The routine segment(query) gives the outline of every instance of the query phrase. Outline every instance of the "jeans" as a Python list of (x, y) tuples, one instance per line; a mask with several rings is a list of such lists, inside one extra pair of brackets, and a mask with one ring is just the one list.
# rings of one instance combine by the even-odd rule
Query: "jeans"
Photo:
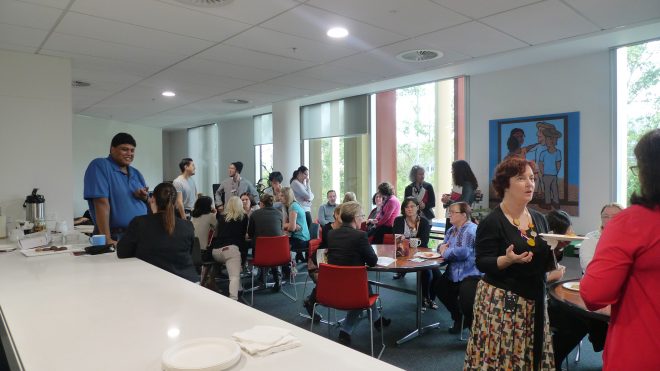
[[(363, 310), (352, 310), (348, 311), (346, 316), (340, 327), (341, 331), (351, 334), (353, 330), (355, 325), (359, 322), (360, 318), (359, 317)], [(376, 306), (376, 303), (369, 308), (372, 310), (374, 323), (380, 318), (380, 316)], [(373, 290), (370, 284), (369, 287), (369, 295), (373, 295)]]
[(223, 247), (212, 249), (212, 255), (214, 259), (220, 263), (224, 263), (227, 269), (230, 281), (229, 286), (229, 297), (234, 300), (238, 300), (238, 294), (240, 286), (241, 260), (241, 254), (236, 244)]

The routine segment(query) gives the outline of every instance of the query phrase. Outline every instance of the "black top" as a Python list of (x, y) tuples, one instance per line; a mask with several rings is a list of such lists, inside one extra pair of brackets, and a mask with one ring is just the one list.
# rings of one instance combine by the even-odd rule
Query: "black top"
[(169, 236), (163, 227), (161, 213), (137, 216), (130, 223), (123, 237), (117, 243), (117, 257), (122, 258), (135, 257), (193, 282), (199, 281), (199, 276), (194, 268), (191, 254), (194, 238), (194, 227), (190, 221), (175, 218), (175, 227), (173, 235)]
[[(416, 237), (420, 239), (421, 241), (420, 247), (428, 247), (429, 238), (430, 232), (430, 226), (429, 222), (425, 217), (421, 216), (420, 219)], [(393, 225), (393, 234), (404, 234), (405, 226), (405, 216), (399, 216), (395, 218)]]
[(329, 231), (333, 230), (332, 226), (333, 222), (328, 222), (330, 223), (327, 223), (321, 227), (321, 242), (318, 248), (321, 249), (325, 249), (327, 248), (327, 244), (328, 236)]
[[(537, 300), (545, 296), (545, 273), (552, 257), (549, 245), (540, 237), (535, 237), (535, 247), (529, 246), (516, 227), (510, 223), (498, 205), (477, 227), (475, 246), (477, 268), (485, 273), (484, 280), (492, 285), (515, 293), (531, 300)], [(530, 263), (513, 264), (501, 271), (497, 266), (497, 258), (506, 254), (506, 250), (510, 244), (514, 244), (514, 252), (518, 254), (528, 251), (535, 253)], [(547, 233), (548, 229), (547, 222), (543, 215), (532, 209), (528, 209), (535, 225), (536, 233)]]
[(231, 245), (242, 246), (245, 242), (245, 237), (248, 225), (248, 217), (244, 216), (242, 220), (225, 221), (225, 215), (218, 213), (217, 218), (218, 223), (217, 224), (216, 234), (212, 243), (212, 248), (218, 248)]
[(283, 215), (281, 211), (273, 207), (266, 207), (253, 211), (251, 215), (248, 228), (248, 234), (251, 239), (255, 239), (257, 237), (270, 237), (283, 235), (282, 225)]
[(456, 202), (464, 202), (468, 203), (471, 207), (475, 201), (476, 195), (476, 190), (474, 184), (469, 181), (465, 181), (462, 185), (461, 183), (462, 192), (460, 198), (457, 200), (449, 200), (447, 203), (443, 204), (443, 207), (446, 208), (450, 205)]
[[(427, 219), (432, 220), (435, 216), (432, 210), (435, 206), (435, 196), (433, 187), (430, 183), (426, 182), (422, 182), (421, 187), (425, 189), (428, 195), (428, 199), (425, 205), (425, 209), (420, 210)], [(405, 188), (404, 193), (404, 198), (407, 197), (413, 196), (413, 188), (415, 185), (415, 183), (411, 183)]]
[(327, 236), (328, 256), (328, 263), (343, 266), (361, 266), (366, 265), (372, 267), (376, 265), (378, 258), (375, 252), (369, 243), (366, 232), (352, 228), (349, 224), (344, 224), (340, 228), (329, 231)]

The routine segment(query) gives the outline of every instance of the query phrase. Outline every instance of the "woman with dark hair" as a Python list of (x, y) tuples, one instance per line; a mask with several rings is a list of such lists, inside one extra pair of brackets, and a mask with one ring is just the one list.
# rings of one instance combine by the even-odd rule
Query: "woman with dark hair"
[(229, 286), (229, 297), (234, 300), (238, 300), (238, 294), (240, 286), (240, 275), (243, 256), (243, 251), (247, 252), (245, 238), (247, 232), (248, 222), (248, 218), (244, 211), (242, 201), (236, 196), (232, 196), (227, 202), (222, 214), (217, 214), (217, 228), (215, 237), (212, 243), (212, 257), (217, 261), (225, 264), (230, 281)]
[(375, 219), (379, 212), (382, 204), (382, 195), (379, 194), (381, 193), (376, 192), (372, 197), (372, 203), (374, 207), (370, 212), (368, 218), (369, 219)]
[(148, 200), (155, 213), (148, 215), (137, 216), (131, 221), (124, 235), (117, 245), (117, 254), (119, 258), (136, 257), (160, 268), (193, 282), (199, 281), (199, 276), (194, 267), (191, 254), (194, 238), (194, 228), (191, 222), (175, 216), (177, 192), (174, 186), (169, 183), (161, 183), (153, 190), (153, 196)]
[(421, 212), (430, 223), (435, 216), (433, 210), (436, 201), (433, 186), (429, 183), (424, 181), (425, 179), (425, 169), (421, 166), (415, 165), (410, 169), (409, 178), (411, 184), (406, 187), (404, 193), (404, 198), (412, 197), (416, 198)]
[(546, 272), (554, 268), (554, 261), (550, 247), (538, 234), (548, 232), (547, 222), (543, 215), (527, 207), (534, 194), (535, 180), (530, 162), (517, 157), (511, 157), (497, 165), (492, 185), (503, 201), (477, 226), (475, 248), (477, 269), (485, 274), (477, 286), (474, 308), (474, 317), (465, 357), (464, 370), (501, 369), (554, 370), (552, 340), (545, 308)]
[(611, 314), (603, 358), (603, 370), (660, 370), (660, 362), (657, 331), (660, 327), (660, 317), (657, 312), (660, 307), (660, 243), (657, 230), (660, 225), (660, 151), (660, 129), (655, 129), (642, 136), (634, 150), (637, 164), (631, 167), (631, 171), (638, 173), (640, 186), (631, 197), (631, 206), (620, 212), (608, 223), (601, 236), (593, 259), (589, 265), (580, 284), (580, 294), (589, 310), (596, 310), (611, 304)]
[(243, 209), (245, 213), (248, 218), (250, 216), (252, 212), (259, 209), (259, 207), (256, 203), (253, 197), (249, 192), (246, 192), (240, 195), (240, 199), (242, 203)]
[(274, 197), (273, 205), (272, 205), (275, 209), (282, 210), (282, 204), (279, 199), (279, 195), (282, 187), (281, 184), (283, 180), (283, 175), (278, 171), (274, 171), (269, 174), (268, 179), (268, 183), (269, 187), (264, 189), (263, 193), (268, 194)]
[(209, 231), (215, 231), (217, 223), (216, 216), (216, 210), (213, 206), (213, 198), (206, 196), (201, 196), (196, 201), (193, 209), (191, 213), (192, 221), (195, 231), (195, 235), (199, 241), (201, 250), (206, 250), (209, 244)]
[[(475, 200), (476, 196), (476, 191), (478, 187), (478, 183), (474, 174), (468, 162), (464, 160), (457, 160), (452, 163), (452, 181), (453, 185), (451, 194), (443, 194), (441, 200), (445, 209), (447, 209), (453, 202), (466, 202), (471, 207)], [(448, 231), (451, 226), (450, 217), (447, 214), (445, 231)]]
[(380, 210), (374, 219), (371, 219), (367, 222), (375, 226), (372, 232), (372, 243), (377, 244), (382, 244), (384, 234), (392, 234), (392, 227), (395, 219), (399, 213), (401, 205), (394, 194), (394, 190), (391, 184), (387, 182), (383, 182), (378, 187), (378, 192), (381, 196), (382, 202)]
[(305, 212), (305, 216), (307, 221), (307, 225), (310, 226), (313, 222), (311, 214), (311, 206), (314, 199), (314, 195), (311, 190), (309, 183), (309, 169), (303, 165), (294, 171), (293, 175), (290, 181), (290, 186), (294, 194), (295, 200), (298, 202)]
[[(401, 205), (401, 215), (395, 218), (393, 225), (393, 234), (402, 234), (407, 239), (415, 238), (420, 240), (419, 247), (428, 247), (430, 232), (430, 223), (425, 217), (420, 215), (420, 210), (417, 198), (413, 197), (406, 197)], [(422, 272), (422, 283), (423, 303), (424, 307), (436, 310), (438, 306), (435, 302), (435, 292), (430, 287), (431, 281), (436, 279), (441, 275), (438, 269), (426, 270)], [(406, 273), (396, 273), (393, 279), (398, 279), (404, 277)]]

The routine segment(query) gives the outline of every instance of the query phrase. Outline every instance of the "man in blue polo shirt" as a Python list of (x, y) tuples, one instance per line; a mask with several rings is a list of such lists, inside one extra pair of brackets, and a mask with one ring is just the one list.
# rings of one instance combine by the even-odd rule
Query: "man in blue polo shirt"
[(140, 171), (129, 165), (133, 162), (136, 144), (135, 139), (128, 133), (119, 133), (112, 138), (109, 157), (103, 158), (96, 158), (89, 164), (84, 176), (84, 197), (88, 202), (90, 213), (95, 226), (95, 233), (105, 235), (107, 243), (115, 243), (119, 240), (132, 219), (136, 216), (147, 214), (147, 204), (148, 188)]

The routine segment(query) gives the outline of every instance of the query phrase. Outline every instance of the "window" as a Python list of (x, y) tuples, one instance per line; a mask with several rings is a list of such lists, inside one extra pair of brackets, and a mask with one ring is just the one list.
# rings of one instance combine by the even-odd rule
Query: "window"
[(273, 155), (272, 132), (272, 114), (253, 116), (254, 124), (255, 165), (255, 178), (256, 186), (267, 184), (268, 176), (273, 170)]
[(617, 201), (625, 205), (633, 192), (639, 187), (637, 175), (629, 169), (636, 164), (634, 153), (634, 148), (641, 136), (650, 130), (660, 128), (660, 76), (660, 41), (653, 41), (645, 43), (631, 45), (617, 49), (617, 131), (623, 135), (617, 135), (617, 154)]
[(188, 141), (189, 155), (194, 161), (196, 166), (195, 181), (199, 193), (213, 197), (212, 190), (212, 183), (219, 178), (219, 159), (218, 128), (217, 124), (207, 125), (188, 129)]

